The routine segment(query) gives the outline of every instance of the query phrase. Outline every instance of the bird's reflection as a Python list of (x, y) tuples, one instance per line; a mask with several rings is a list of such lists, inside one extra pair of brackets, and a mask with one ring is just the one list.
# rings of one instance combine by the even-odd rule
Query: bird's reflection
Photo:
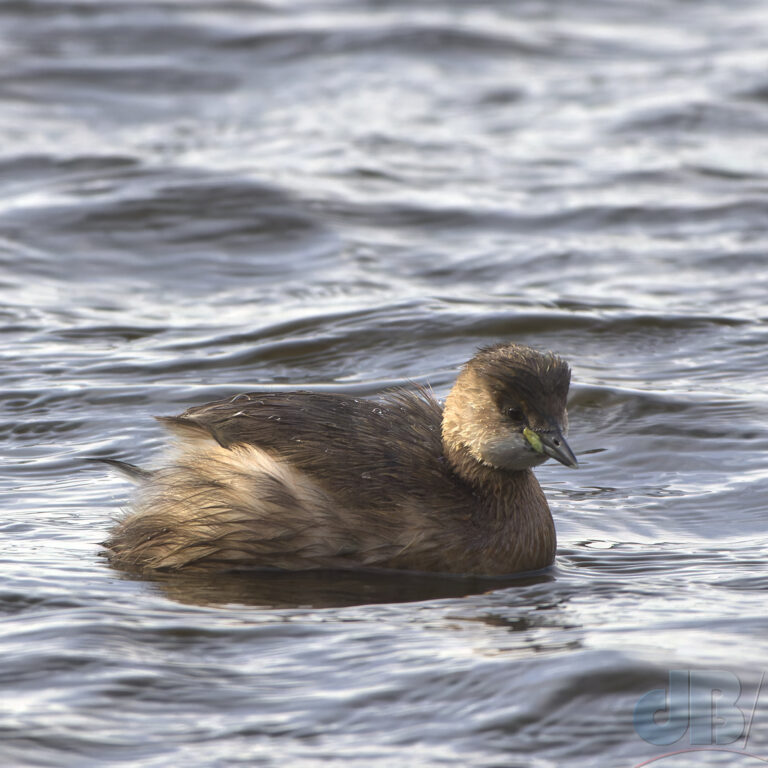
[(425, 573), (379, 570), (333, 571), (321, 570), (294, 572), (275, 570), (260, 570), (212, 574), (156, 574), (152, 580), (170, 598), (182, 603), (211, 606), (234, 604), (275, 608), (309, 607), (323, 608), (373, 604), (411, 602), (463, 597), (513, 587), (525, 587), (554, 580), (554, 575), (545, 571), (501, 578), (466, 577)]

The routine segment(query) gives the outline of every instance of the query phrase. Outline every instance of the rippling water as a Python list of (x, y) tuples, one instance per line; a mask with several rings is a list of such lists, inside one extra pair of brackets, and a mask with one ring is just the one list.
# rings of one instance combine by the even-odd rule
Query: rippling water
[[(406, 2), (194, 0), (162, 3), (16, 0), (0, 4), (0, 384), (7, 459), (0, 468), (3, 501), (0, 603), (0, 764), (12, 766), (460, 766), (515, 767), (676, 765), (756, 765), (768, 757), (768, 686), (758, 688), (766, 665), (768, 437), (768, 13), (764, 2)], [(557, 564), (543, 575), (503, 581), (371, 574), (275, 574), (262, 578), (133, 580), (109, 569), (98, 547), (129, 494), (125, 482), (82, 459), (106, 455), (146, 464), (162, 443), (161, 430), (151, 417), (247, 389), (292, 386), (373, 396), (391, 384), (428, 380), (442, 396), (475, 346), (505, 338), (555, 350), (572, 362), (571, 443), (583, 463), (579, 473), (547, 464), (539, 470), (560, 534)], [(745, 715), (729, 744), (692, 728), (667, 747), (642, 740), (632, 713), (641, 695), (670, 685), (669, 670), (690, 670), (691, 724), (711, 724), (696, 681), (721, 669), (741, 681), (741, 697), (717, 722), (734, 723), (734, 705)]]

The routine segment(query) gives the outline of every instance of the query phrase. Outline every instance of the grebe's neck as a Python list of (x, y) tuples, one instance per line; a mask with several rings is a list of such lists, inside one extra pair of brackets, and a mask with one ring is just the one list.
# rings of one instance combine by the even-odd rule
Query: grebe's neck
[(444, 452), (454, 472), (471, 487), (478, 501), (473, 513), (478, 530), (485, 532), (482, 543), (483, 555), (487, 561), (496, 560), (508, 564), (503, 570), (514, 571), (535, 570), (548, 566), (553, 562), (556, 549), (556, 534), (551, 512), (537, 479), (530, 469), (512, 471), (495, 468), (476, 460), (465, 446), (444, 446)]

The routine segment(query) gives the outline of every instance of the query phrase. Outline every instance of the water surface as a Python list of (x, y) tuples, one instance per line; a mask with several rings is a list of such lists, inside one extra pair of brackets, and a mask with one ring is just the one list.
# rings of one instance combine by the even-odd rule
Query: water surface
[[(674, 765), (758, 765), (757, 758), (716, 750), (660, 756), (714, 742), (691, 729), (667, 747), (643, 741), (632, 720), (640, 696), (669, 684), (669, 671), (726, 671), (740, 680), (744, 727), (726, 748), (768, 758), (768, 692), (758, 690), (766, 661), (768, 382), (768, 15), (762, 2), (478, 2), (97, 2), (17, 0), (0, 5), (0, 382), (5, 459), (0, 469), (2, 556), (0, 560), (0, 763), (16, 766), (451, 766), (524, 767)], [(573, 363), (570, 442), (582, 462), (578, 473), (549, 463), (536, 470), (554, 511), (559, 537), (558, 562), (544, 574), (492, 583), (472, 579), (362, 574), (135, 580), (109, 569), (99, 546), (130, 494), (126, 482), (83, 459), (102, 455), (150, 464), (164, 438), (153, 416), (246, 390), (293, 387), (373, 397), (394, 383), (429, 382), (442, 397), (477, 345), (508, 339), (556, 351)], [(711, 706), (693, 686), (694, 721), (707, 724)]]

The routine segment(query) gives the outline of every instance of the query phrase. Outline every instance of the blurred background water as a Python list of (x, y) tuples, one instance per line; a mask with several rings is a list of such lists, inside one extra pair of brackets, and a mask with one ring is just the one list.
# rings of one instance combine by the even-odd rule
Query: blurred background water
[[(345, 766), (630, 767), (673, 751), (710, 744), (688, 732), (670, 747), (645, 743), (633, 727), (633, 708), (643, 693), (666, 686), (670, 669), (725, 670), (741, 679), (745, 729), (737, 742), (656, 760), (665, 766), (759, 764), (738, 750), (768, 758), (768, 692), (758, 690), (766, 659), (768, 416), (768, 6), (758, 0), (485, 1), (243, 0), (9, 0), (0, 5), (0, 379), (3, 445), (0, 580), (0, 764), (11, 766)], [(429, 382), (441, 396), (477, 345), (507, 339), (555, 350), (573, 363), (570, 442), (583, 464), (577, 473), (549, 463), (536, 471), (553, 507), (560, 540), (556, 566), (543, 575), (492, 584), (470, 579), (363, 574), (137, 581), (110, 570), (98, 547), (129, 496), (125, 481), (82, 460), (97, 454), (150, 464), (164, 438), (152, 416), (249, 389), (295, 387), (373, 396), (394, 383)]]

